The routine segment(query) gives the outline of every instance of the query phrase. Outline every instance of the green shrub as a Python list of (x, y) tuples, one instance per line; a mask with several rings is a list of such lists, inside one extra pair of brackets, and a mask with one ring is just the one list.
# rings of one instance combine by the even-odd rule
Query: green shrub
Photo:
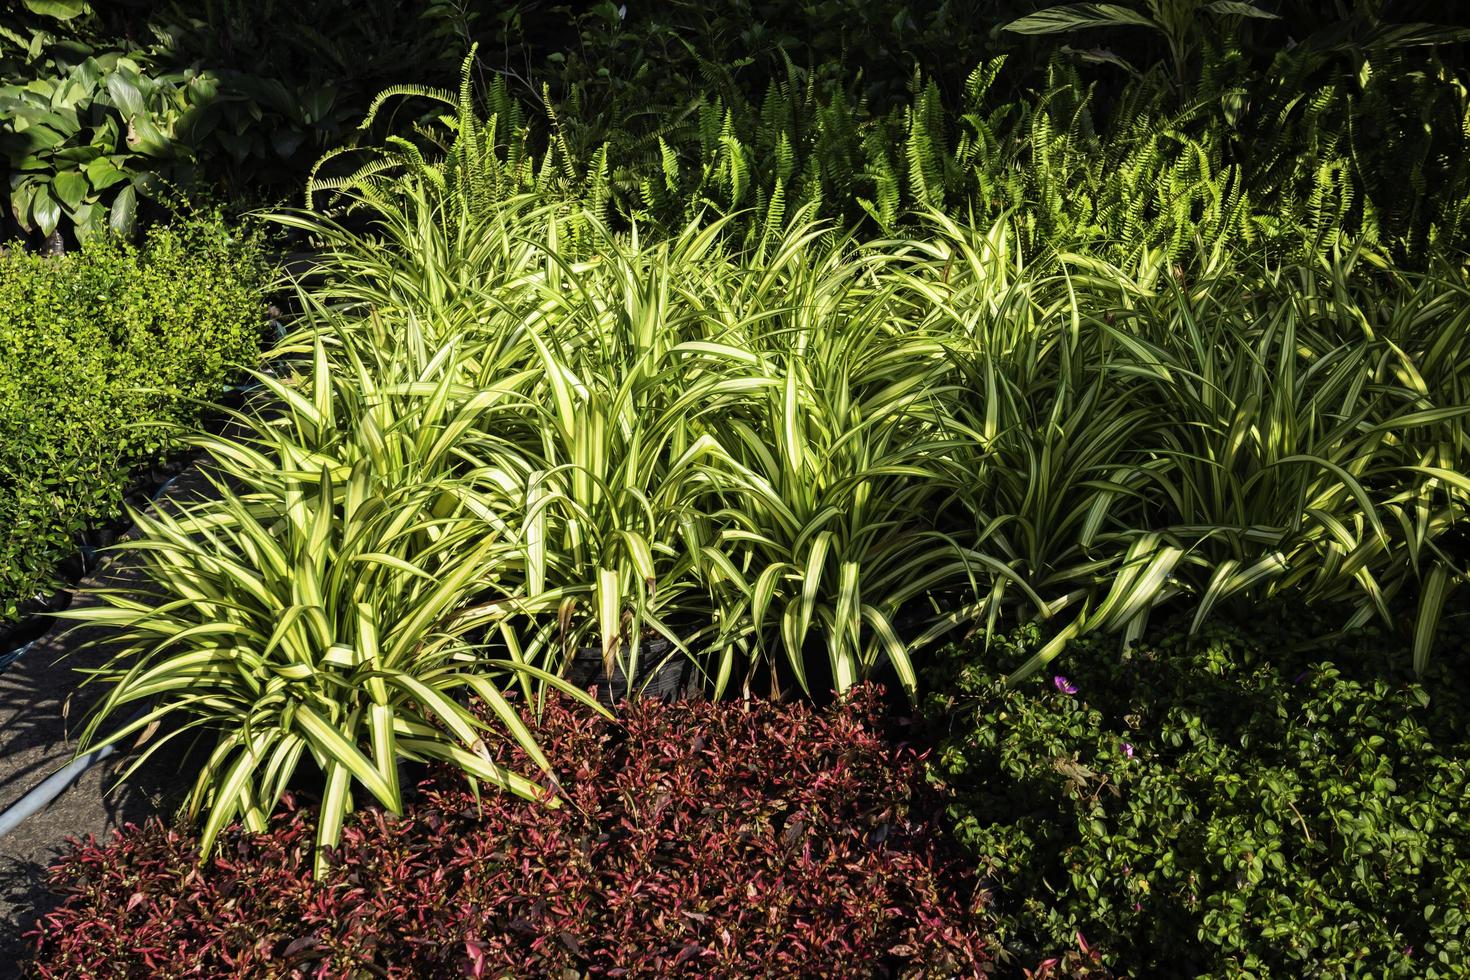
[(154, 423), (183, 421), (198, 414), (193, 400), (216, 396), (237, 365), (256, 358), (263, 319), (264, 268), (255, 244), (232, 237), (217, 225), (199, 223), (151, 233), (140, 249), (100, 236), (79, 253), (49, 259), (11, 251), (0, 252), (0, 468), (7, 476), (0, 488), (0, 523), (7, 531), (0, 557), (0, 619), (12, 618), (23, 600), (54, 585), (55, 565), (76, 550), (78, 533), (117, 514), (132, 471), (161, 455), (169, 438)]
[(1123, 656), (1084, 646), (1068, 658), (1067, 676), (1036, 677), (1008, 690), (989, 668), (994, 657), (959, 649), (935, 672), (951, 684), (926, 705), (942, 735), (934, 773), (955, 793), (950, 817), (990, 879), (1011, 946), (1045, 949), (1081, 933), (1112, 956), (1111, 966), (1134, 976), (1463, 976), (1470, 945), (1470, 826), (1463, 808), (1470, 795), (1470, 703), (1454, 683), (1455, 655), (1447, 650), (1421, 682), (1387, 680), (1381, 642), (1366, 632), (1342, 641), (1329, 652), (1302, 648), (1329, 629), (1297, 608), (1290, 624), (1261, 612), (1253, 628), (1211, 628), (1193, 642), (1171, 633), (1136, 646)]

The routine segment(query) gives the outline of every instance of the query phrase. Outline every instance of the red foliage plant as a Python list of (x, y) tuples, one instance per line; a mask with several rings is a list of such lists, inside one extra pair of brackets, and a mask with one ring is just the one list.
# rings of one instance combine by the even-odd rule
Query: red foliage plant
[[(404, 817), (364, 809), (350, 820), (328, 876), (310, 877), (311, 814), (305, 807), (282, 812), (265, 835), (234, 832), (208, 864), (199, 868), (190, 834), (155, 823), (116, 835), (109, 843), (81, 842), (52, 871), (53, 884), (67, 897), (38, 924), (33, 972), (40, 977), (386, 976), (561, 977), (975, 976), (994, 966), (984, 944), (984, 894), (946, 851), (919, 754), (882, 736), (877, 695), (870, 687), (831, 710), (767, 703), (646, 702), (630, 707), (615, 725), (553, 700), (538, 722), (542, 746), (562, 777), (566, 805), (557, 809), (487, 792), (480, 803), (449, 773), (430, 780)], [(513, 748), (500, 746), (501, 762), (524, 763)]]

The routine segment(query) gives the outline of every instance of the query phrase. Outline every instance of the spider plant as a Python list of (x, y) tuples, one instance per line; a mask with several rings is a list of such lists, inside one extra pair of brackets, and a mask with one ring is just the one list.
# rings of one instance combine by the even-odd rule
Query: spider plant
[(1171, 596), (1165, 580), (1178, 551), (1146, 531), (1149, 509), (1141, 490), (1143, 462), (1137, 450), (1138, 437), (1156, 424), (1156, 418), (1131, 393), (1137, 382), (1104, 357), (1090, 363), (1085, 356), (1100, 352), (1056, 347), (1065, 368), (1033, 378), (1009, 376), (995, 355), (957, 356), (958, 383), (949, 401), (948, 424), (959, 445), (948, 455), (941, 479), (949, 494), (946, 510), (958, 513), (969, 549), (980, 555), (975, 601), (940, 621), (925, 641), (949, 623), (972, 616), (983, 622), (988, 636), (1005, 616), (1073, 619), (1058, 644), (1092, 624), (1110, 624), (1136, 634), (1151, 609)]
[[(1338, 335), (1363, 337), (1373, 343), (1372, 382), (1383, 393), (1371, 432), (1379, 443), (1383, 470), (1377, 488), (1389, 532), (1394, 540), (1401, 587), (1419, 592), (1412, 647), (1414, 670), (1424, 670), (1450, 594), (1470, 580), (1470, 548), (1466, 547), (1470, 500), (1470, 336), (1470, 300), (1463, 277), (1444, 267), (1425, 275), (1399, 280), (1390, 288), (1348, 290), (1342, 287), (1351, 274), (1351, 255), (1298, 284), (1303, 297), (1330, 291)], [(1319, 319), (1324, 304), (1313, 304)]]
[(1025, 272), (1010, 255), (1010, 236), (1003, 224), (981, 234), (937, 216), (924, 260), (908, 273), (909, 287), (926, 300), (930, 327), (948, 333), (944, 383), (936, 388), (940, 423), (951, 440), (938, 472), (944, 522), (971, 564), (971, 600), (953, 607), (913, 644), (920, 647), (971, 620), (991, 636), (999, 623), (1035, 617), (1063, 622), (1044, 654), (1050, 656), (1091, 623), (1137, 631), (1150, 609), (1171, 596), (1154, 558), (1170, 562), (1175, 551), (1148, 533), (1148, 506), (1141, 492), (1139, 440), (1158, 420), (1138, 396), (1141, 382), (1124, 346), (1108, 335), (1105, 318), (1118, 297), (1115, 285), (1105, 279), (1089, 293), (1067, 273)]
[[(558, 805), (547, 762), (501, 687), (528, 675), (592, 704), (585, 695), (534, 666), (488, 657), (475, 639), (492, 619), (484, 601), (519, 551), (488, 529), (473, 484), (453, 450), (455, 440), (502, 392), (457, 392), (446, 369), (440, 380), (379, 378), (357, 361), (355, 373), (335, 367), (318, 337), (305, 390), (259, 375), (271, 399), (259, 410), (236, 413), (231, 435), (193, 437), (212, 459), (210, 495), (136, 518), (140, 536), (120, 546), (139, 562), (140, 584), (98, 594), (99, 603), (68, 610), (62, 617), (103, 628), (119, 650), (89, 680), (107, 685), (82, 735), (84, 747), (112, 744), (166, 722), (170, 729), (128, 769), (129, 774), (162, 745), (189, 732), (215, 738), (186, 804), (190, 818), (202, 818), (204, 855), (234, 818), (259, 831), (292, 780), (319, 779), (322, 795), (315, 864), (319, 874), (354, 800), (354, 786), (394, 813), (404, 805), (397, 767), (402, 760), (442, 762), (458, 768), (471, 780)], [(494, 764), (484, 744), (485, 723), (466, 706), (472, 694), (547, 776), (543, 782)], [(142, 716), (103, 737), (104, 722), (142, 703)]]
[(1388, 619), (1382, 582), (1375, 569), (1392, 551), (1380, 506), (1368, 490), (1383, 463), (1382, 436), (1366, 427), (1384, 393), (1368, 383), (1372, 348), (1361, 340), (1341, 343), (1311, 333), (1298, 307), (1288, 299), (1268, 311), (1240, 298), (1238, 283), (1214, 283), (1195, 300), (1176, 294), (1166, 297), (1167, 313), (1141, 308), (1124, 328), (1139, 334), (1134, 350), (1157, 368), (1156, 406), (1170, 424), (1157, 432), (1157, 452), (1166, 465), (1150, 469), (1148, 478), (1166, 506), (1171, 532), (1189, 542), (1189, 563), (1201, 572), (1196, 624), (1221, 600), (1255, 584), (1257, 595), (1297, 588), (1310, 600), (1361, 599), (1360, 616), (1376, 610)]
[(539, 422), (540, 447), (527, 453), (508, 440), (481, 434), (472, 450), (498, 483), (484, 495), (490, 506), (504, 515), (508, 538), (521, 548), (519, 588), (512, 603), (518, 618), (503, 635), (526, 659), (550, 658), (564, 672), (577, 651), (592, 641), (600, 651), (608, 677), (620, 661), (629, 680), (639, 675), (638, 662), (647, 633), (657, 633), (682, 650), (689, 624), (703, 608), (692, 573), (689, 541), (700, 541), (702, 517), (697, 502), (697, 462), (715, 449), (708, 437), (688, 440), (681, 413), (674, 409), (651, 419), (634, 418), (635, 400), (624, 386), (608, 390), (603, 379), (573, 374), (546, 351), (557, 406), (536, 406), (522, 418)]
[(548, 654), (564, 671), (576, 649), (594, 636), (608, 675), (619, 660), (630, 683), (637, 674), (645, 633), (657, 634), (685, 653), (710, 611), (696, 574), (696, 556), (710, 533), (704, 463), (724, 455), (704, 419), (729, 400), (762, 383), (734, 377), (728, 366), (749, 358), (740, 350), (705, 339), (703, 317), (681, 294), (689, 281), (722, 274), (728, 269), (712, 247), (717, 229), (698, 230), (657, 247), (644, 248), (601, 230), (598, 262), (574, 266), (547, 244), (548, 273), (528, 286), (535, 312), (524, 321), (528, 358), (539, 380), (529, 391), (526, 410), (480, 427), (466, 449), (492, 478), (489, 504), (507, 516), (507, 534), (524, 549), (524, 577), (517, 605), (526, 629), (503, 633), (529, 659)]
[[(1380, 337), (1353, 295), (1371, 299), (1379, 290), (1328, 275), (1324, 291), (1310, 269), (1282, 279), (1267, 278), (1254, 296), (1242, 298), (1239, 284), (1214, 283), (1192, 302), (1176, 301), (1172, 315), (1143, 329), (1172, 382), (1158, 387), (1159, 413), (1172, 420), (1157, 450), (1167, 465), (1150, 473), (1166, 501), (1173, 533), (1188, 542), (1189, 590), (1199, 597), (1196, 624), (1219, 602), (1238, 592), (1257, 600), (1282, 593), (1309, 604), (1348, 603), (1354, 607), (1348, 626), (1376, 618), (1395, 624), (1394, 601), (1419, 601), (1413, 645), (1421, 668), (1439, 619), (1443, 596), (1456, 579), (1438, 553), (1437, 541), (1456, 520), (1456, 441), (1462, 442), (1466, 404), (1436, 403), (1422, 384), (1413, 384), (1424, 333), (1394, 328), (1405, 347), (1397, 347)], [(1447, 491), (1436, 507), (1429, 491), (1437, 483)], [(1432, 335), (1442, 344), (1449, 331)], [(1442, 469), (1427, 460), (1451, 462)]]
[(438, 342), (460, 331), (481, 333), (481, 318), (497, 305), (491, 299), (546, 274), (549, 250), (562, 259), (588, 259), (579, 245), (582, 213), (572, 206), (550, 203), (537, 195), (523, 194), (504, 200), (497, 208), (469, 213), (450, 207), (432, 187), (414, 182), (390, 199), (376, 203), (372, 221), (364, 228), (347, 227), (330, 217), (309, 212), (283, 211), (270, 215), (273, 222), (308, 236), (318, 249), (313, 271), (320, 275), (308, 292), (323, 307), (359, 313), (374, 311), (392, 323), (407, 319), (424, 325)]
[(714, 516), (720, 536), (703, 550), (704, 566), (720, 598), (721, 633), (715, 657), (716, 692), (724, 691), (742, 657), (747, 661), (746, 685), (757, 665), (769, 668), (774, 689), (784, 668), (802, 691), (811, 693), (809, 641), (824, 647), (826, 678), (840, 693), (887, 663), (911, 695), (918, 680), (897, 615), (911, 601), (964, 575), (964, 561), (951, 543), (934, 534), (928, 516), (937, 491), (937, 458), (943, 448), (927, 418), (928, 387), (943, 351), (937, 339), (915, 328), (914, 311), (893, 269), (902, 257), (879, 247), (855, 252), (847, 242), (824, 242), (817, 227), (795, 228), (765, 266), (750, 272), (728, 324), (754, 356), (747, 372), (751, 396), (711, 418), (728, 458), (710, 469), (724, 505)]

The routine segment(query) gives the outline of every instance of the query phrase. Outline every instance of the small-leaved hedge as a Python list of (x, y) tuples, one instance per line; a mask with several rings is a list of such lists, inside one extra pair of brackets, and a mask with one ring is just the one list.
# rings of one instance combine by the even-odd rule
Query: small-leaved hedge
[(238, 367), (257, 358), (263, 324), (265, 268), (257, 245), (214, 223), (198, 221), (171, 229), (155, 229), (140, 248), (100, 236), (80, 252), (54, 258), (26, 254), (17, 249), (0, 250), (0, 473), (0, 524), (6, 531), (0, 550), (0, 622), (14, 618), (24, 601), (55, 586), (57, 563), (74, 553), (84, 530), (117, 515), (134, 471), (162, 455), (170, 438), (158, 423), (189, 423), (198, 417), (198, 400), (215, 398)]
[(1448, 650), (1421, 681), (1387, 679), (1380, 640), (1367, 633), (1310, 649), (1331, 628), (1294, 608), (1291, 621), (1265, 616), (1249, 630), (1215, 625), (1190, 644), (1180, 635), (1159, 634), (1121, 656), (1088, 640), (1066, 657), (1065, 675), (1038, 676), (1009, 690), (974, 650), (955, 650), (943, 668), (950, 689), (931, 697), (927, 709), (942, 733), (934, 771), (953, 795), (951, 819), (994, 891), (1003, 942), (1019, 951), (1050, 948), (1079, 932), (1106, 951), (1108, 965), (1126, 976), (1292, 976), (1463, 977), (1470, 950), (1470, 769), (1470, 715)]

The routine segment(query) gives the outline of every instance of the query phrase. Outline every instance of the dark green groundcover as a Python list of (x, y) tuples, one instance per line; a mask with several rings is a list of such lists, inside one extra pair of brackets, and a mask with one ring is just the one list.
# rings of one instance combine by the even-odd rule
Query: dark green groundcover
[(985, 664), (1017, 663), (1014, 636), (989, 654), (956, 648), (934, 672), (945, 692), (930, 696), (927, 712), (940, 730), (935, 773), (953, 792), (952, 823), (991, 880), (1007, 943), (1023, 953), (1066, 945), (1078, 932), (1105, 951), (1110, 967), (1133, 976), (1356, 976), (1457, 977), (1470, 975), (1470, 704), (1457, 681), (1469, 659), (1465, 650), (1445, 650), (1423, 680), (1385, 679), (1392, 663), (1383, 639), (1365, 632), (1328, 645), (1309, 646), (1330, 629), (1298, 612), (1289, 617), (1262, 616), (1246, 627), (1216, 627), (1189, 641), (1181, 631), (1162, 633), (1120, 655), (1115, 639), (1078, 644), (1048, 672), (1007, 690)]

